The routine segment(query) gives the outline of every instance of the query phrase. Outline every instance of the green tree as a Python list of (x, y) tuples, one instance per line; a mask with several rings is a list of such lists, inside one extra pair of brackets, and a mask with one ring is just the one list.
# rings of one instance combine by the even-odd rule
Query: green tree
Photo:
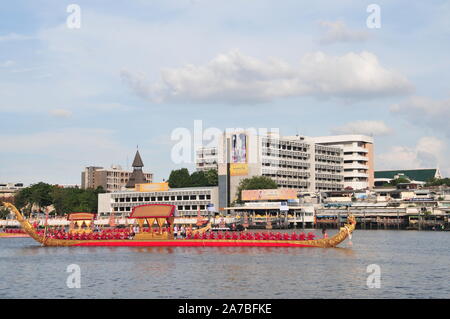
[(62, 215), (74, 212), (91, 212), (96, 213), (98, 208), (98, 194), (106, 192), (100, 187), (96, 189), (89, 189), (67, 188), (68, 189), (60, 188), (55, 188), (52, 193), (53, 204), (57, 215)]
[(6, 218), (9, 214), (10, 213), (9, 209), (2, 207), (0, 207), (0, 219), (6, 219)]
[(187, 168), (183, 168), (176, 170), (172, 170), (168, 179), (169, 187), (174, 188), (189, 187), (191, 182), (190, 176), (189, 172)]
[(206, 175), (205, 172), (201, 171), (195, 171), (197, 172), (193, 172), (190, 176), (190, 180), (189, 187), (196, 187), (207, 186), (208, 184), (208, 180)]
[(41, 182), (40, 183), (32, 185), (31, 188), (31, 196), (32, 202), (38, 206), (39, 208), (46, 207), (52, 204), (51, 192), (54, 186)]
[(32, 205), (36, 205), (40, 208), (46, 207), (52, 205), (54, 206), (54, 213), (61, 216), (73, 212), (92, 212), (96, 213), (98, 208), (98, 194), (106, 192), (101, 186), (95, 189), (64, 188), (43, 183), (39, 183), (23, 189), (15, 195), (14, 202), (19, 209), (28, 208), (30, 213)]
[(218, 171), (215, 169), (210, 169), (206, 171), (205, 170), (205, 174), (207, 181), (207, 185), (205, 186), (217, 186), (218, 184)]
[(441, 179), (435, 178), (431, 178), (433, 179), (428, 180), (425, 186), (439, 186), (443, 185), (450, 186), (450, 178), (445, 178)]
[(187, 168), (181, 168), (183, 169), (173, 170), (172, 171), (168, 179), (169, 187), (173, 188), (188, 187), (218, 186), (218, 173), (216, 169), (212, 169), (205, 171), (196, 171), (190, 174)]
[(390, 181), (389, 185), (394, 186), (395, 186), (401, 183), (409, 183), (410, 181), (409, 179), (402, 177), (400, 177), (396, 179)]
[(16, 194), (15, 193), (14, 201), (15, 205), (18, 209), (22, 209), (24, 208), (31, 203), (31, 191), (29, 187), (25, 188), (24, 188), (21, 190)]
[(19, 191), (19, 193), (15, 195), (15, 203), (18, 208), (22, 209), (28, 206), (30, 214), (32, 209), (33, 205), (36, 205), (40, 209), (48, 206), (52, 204), (52, 199), (51, 194), (53, 190), (54, 186), (41, 182), (28, 187), (23, 189)]
[(275, 181), (270, 178), (271, 177), (261, 176), (252, 176), (254, 177), (242, 179), (237, 189), (236, 195), (237, 199), (236, 202), (241, 203), (242, 203), (241, 194), (243, 190), (247, 190), (268, 189), (274, 189), (278, 188), (278, 186)]

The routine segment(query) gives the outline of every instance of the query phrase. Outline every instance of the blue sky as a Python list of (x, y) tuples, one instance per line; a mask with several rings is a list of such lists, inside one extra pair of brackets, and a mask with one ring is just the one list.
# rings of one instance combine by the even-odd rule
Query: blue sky
[[(439, 167), (445, 175), (450, 175), (449, 151), (450, 135), (450, 5), (448, 1), (379, 1), (382, 28), (369, 29), (366, 24), (369, 2), (359, 1), (209, 1), (204, 0), (168, 1), (83, 1), (69, 2), (36, 0), (3, 2), (0, 8), (0, 182), (6, 182), (80, 184), (80, 171), (86, 166), (119, 164), (125, 167), (130, 163), (138, 144), (147, 171), (154, 172), (156, 182), (168, 177), (171, 169), (183, 166), (193, 169), (193, 164), (175, 165), (169, 155), (175, 142), (170, 140), (171, 132), (180, 126), (193, 130), (194, 120), (203, 120), (203, 127), (232, 128), (236, 127), (279, 128), (282, 135), (300, 134), (314, 136), (342, 133), (358, 133), (375, 135), (376, 169), (387, 169)], [(81, 29), (67, 28), (67, 5), (77, 3), (81, 9)]]

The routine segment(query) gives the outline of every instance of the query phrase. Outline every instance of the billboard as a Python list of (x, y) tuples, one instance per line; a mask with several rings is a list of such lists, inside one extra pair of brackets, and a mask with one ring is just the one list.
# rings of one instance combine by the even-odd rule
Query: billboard
[(284, 200), (297, 199), (297, 192), (295, 189), (281, 188), (279, 189), (271, 189), (249, 190), (243, 190), (241, 196), (243, 201), (260, 200)]
[(247, 163), (247, 135), (243, 133), (239, 133), (241, 134), (233, 134), (231, 137), (231, 163)]
[(230, 164), (230, 175), (233, 176), (247, 176), (248, 174), (248, 164), (244, 163), (233, 163), (235, 164)]
[(152, 183), (136, 184), (135, 187), (135, 191), (142, 192), (147, 192), (164, 191), (168, 191), (169, 189), (168, 183), (166, 182), (162, 182), (164, 183)]
[(232, 176), (248, 176), (247, 151), (247, 135), (243, 133), (238, 134), (233, 134), (231, 137), (231, 152), (230, 175)]

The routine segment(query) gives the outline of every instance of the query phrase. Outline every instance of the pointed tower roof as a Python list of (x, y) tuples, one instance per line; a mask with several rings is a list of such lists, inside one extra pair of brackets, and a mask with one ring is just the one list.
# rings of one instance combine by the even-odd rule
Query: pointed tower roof
[(132, 166), (135, 167), (143, 167), (144, 165), (138, 150), (137, 150)]
[(148, 183), (147, 182), (146, 178), (143, 173), (142, 168), (144, 166), (143, 162), (139, 153), (139, 151), (137, 151), (132, 165), (133, 167), (133, 171), (129, 178), (129, 179), (125, 187), (128, 188), (134, 188), (136, 184)]

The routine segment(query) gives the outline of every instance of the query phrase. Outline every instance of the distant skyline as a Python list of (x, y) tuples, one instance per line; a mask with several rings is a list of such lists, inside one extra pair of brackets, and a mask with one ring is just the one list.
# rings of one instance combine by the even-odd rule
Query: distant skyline
[(381, 28), (367, 28), (367, 6), (374, 2), (348, 1), (275, 1), (137, 0), (118, 3), (93, 0), (74, 1), (81, 9), (81, 28), (70, 29), (66, 24), (68, 3), (45, 0), (28, 1), (0, 2), (0, 182), (80, 184), (81, 172), (86, 166), (130, 166), (138, 144), (144, 165), (144, 171), (153, 173), (155, 183), (168, 177), (171, 170), (182, 167), (194, 168), (193, 164), (174, 164), (171, 160), (171, 148), (176, 142), (170, 140), (172, 131), (181, 126), (193, 131), (194, 120), (202, 120), (204, 128), (279, 128), (281, 135), (320, 136), (338, 134), (362, 134), (375, 136), (375, 170), (388, 169), (439, 168), (444, 176), (450, 176), (450, 3), (446, 1), (409, 2), (405, 1), (376, 1), (381, 10)]

